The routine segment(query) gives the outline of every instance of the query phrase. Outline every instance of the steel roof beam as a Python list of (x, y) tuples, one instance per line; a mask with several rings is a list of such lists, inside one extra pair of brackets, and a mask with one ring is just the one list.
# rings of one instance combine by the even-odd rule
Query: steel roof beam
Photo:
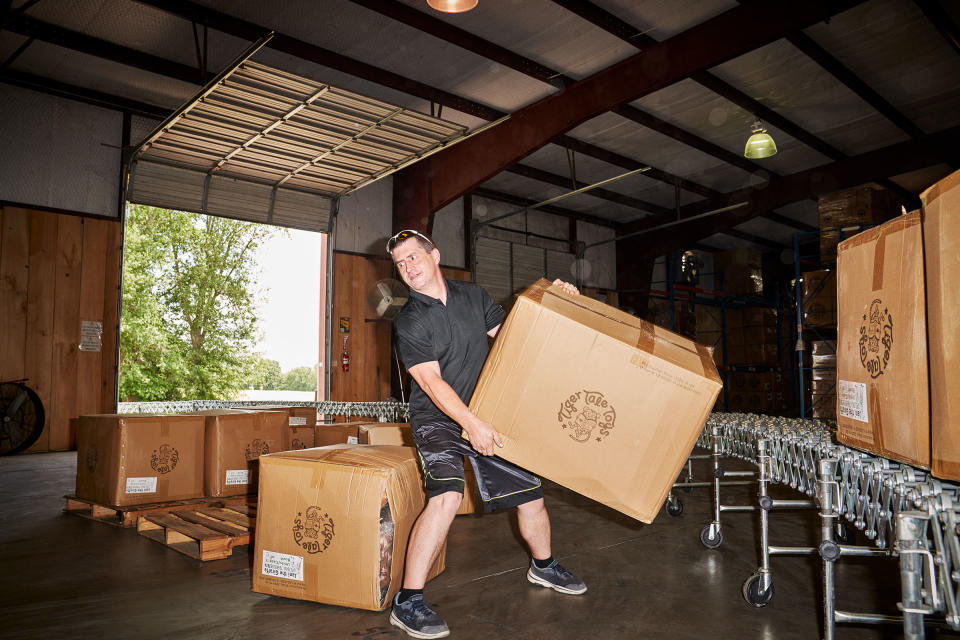
[(960, 54), (960, 28), (947, 12), (943, 8), (941, 4), (938, 0), (914, 0), (915, 3), (927, 17), (928, 19), (946, 40), (956, 53)]
[(573, 84), (561, 92), (544, 98), (513, 113), (509, 119), (398, 173), (396, 179), (405, 183), (396, 222), (415, 227), (430, 228), (432, 213), (542, 146), (554, 137), (612, 108), (629, 102), (776, 40), (786, 33), (820, 21), (860, 1), (828, 2), (824, 0), (798, 3), (766, 3), (755, 6), (734, 8)]
[[(705, 70), (701, 70), (690, 74), (690, 78), (717, 94), (831, 159), (837, 160), (848, 157), (840, 151), (785, 117)], [(586, 0), (553, 0), (553, 1), (590, 22), (642, 50), (653, 47), (659, 42), (655, 39)], [(879, 182), (884, 186), (893, 191), (904, 201), (913, 203), (917, 200), (915, 195), (889, 180)], [(836, 9), (835, 14), (861, 2), (855, 2)], [(758, 9), (771, 3), (752, 4), (747, 8)]]
[[(671, 209), (646, 201), (600, 187), (589, 190), (586, 194), (628, 207), (656, 214), (664, 214), (669, 213)], [(570, 178), (555, 174), (530, 166), (518, 163), (507, 168), (505, 171), (557, 186), (569, 190), (572, 184), (574, 189), (580, 189), (590, 184), (579, 181), (572, 183)]]
[[(612, 221), (555, 205), (545, 205), (536, 210), (608, 228), (617, 228), (618, 224)], [(470, 192), (471, 195), (523, 207), (534, 205), (537, 201), (483, 187), (479, 187)]]
[[(779, 178), (773, 178), (768, 184), (741, 189), (727, 194), (721, 198), (698, 202), (681, 208), (681, 220), (742, 202), (749, 204), (705, 218), (680, 222), (667, 229), (655, 231), (633, 240), (647, 250), (669, 251), (729, 228), (777, 207), (807, 198), (876, 181), (876, 176), (901, 174), (945, 162), (960, 142), (960, 126), (914, 139)], [(625, 233), (640, 231), (676, 220), (675, 216), (652, 216), (623, 226)]]

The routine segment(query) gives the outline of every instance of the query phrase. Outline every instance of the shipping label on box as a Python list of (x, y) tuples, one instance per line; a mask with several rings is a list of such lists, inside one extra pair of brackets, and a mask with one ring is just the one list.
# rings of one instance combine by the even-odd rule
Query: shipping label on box
[(693, 446), (722, 386), (708, 348), (589, 298), (568, 295), (542, 279), (519, 296), (499, 334), (481, 375), (469, 407), (482, 419), (492, 424), (503, 436), (505, 445), (497, 454), (518, 465), (647, 523), (653, 520)]
[(899, 217), (841, 243), (838, 250), (838, 285), (839, 321), (837, 347), (837, 374), (840, 411), (838, 417), (838, 438), (841, 442), (921, 467), (929, 467), (929, 420), (926, 327), (924, 296), (923, 252), (920, 212)]
[[(405, 554), (412, 527), (426, 503), (416, 455), (412, 447), (341, 445), (267, 455), (261, 458), (261, 478), (257, 521), (275, 524), (258, 528), (254, 549), (253, 592), (371, 610), (384, 610), (401, 587)], [(432, 579), (444, 568), (445, 546), (428, 575)]]

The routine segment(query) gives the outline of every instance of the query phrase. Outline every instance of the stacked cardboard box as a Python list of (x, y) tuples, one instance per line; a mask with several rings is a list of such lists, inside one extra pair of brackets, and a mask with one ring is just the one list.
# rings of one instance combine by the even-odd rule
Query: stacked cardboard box
[(482, 371), (470, 407), (482, 419), (497, 426), (505, 443), (498, 456), (642, 521), (652, 522), (692, 449), (722, 385), (708, 348), (584, 296), (571, 296), (542, 279), (520, 294), (503, 326)]
[(837, 354), (838, 437), (841, 442), (922, 467), (930, 466), (930, 428), (923, 239), (920, 211), (897, 218), (842, 242), (838, 247), (838, 285), (839, 319)]
[(730, 294), (757, 297), (763, 296), (762, 253), (756, 250), (742, 248), (713, 254), (714, 270), (722, 276), (722, 290)]
[(749, 364), (745, 348), (744, 329), (744, 318), (742, 309), (726, 309), (725, 314), (727, 357), (727, 364), (733, 366), (741, 366)]
[(204, 488), (203, 462), (204, 458), (204, 419), (198, 416), (170, 415), (111, 414), (80, 416), (78, 423), (76, 495), (102, 505), (121, 506), (195, 498), (203, 496)]
[(347, 422), (327, 424), (318, 424), (315, 431), (315, 447), (320, 447), (339, 444), (358, 444), (359, 427), (363, 425), (370, 424), (370, 421), (355, 421), (353, 422)]
[[(414, 446), (412, 430), (408, 423), (372, 423), (358, 427), (358, 440), (360, 444), (404, 446), (410, 447)], [(476, 478), (471, 464), (465, 460), (465, 484), (462, 502), (457, 512), (458, 515), (472, 514), (476, 512), (480, 504)]]
[(288, 416), (285, 411), (259, 411), (226, 409), (195, 412), (205, 420), (204, 451), (204, 492), (210, 496), (229, 496), (255, 493), (257, 489), (258, 460), (261, 455), (284, 450), (289, 440)]
[(712, 349), (714, 363), (721, 366), (724, 361), (722, 325), (722, 315), (723, 311), (719, 306), (697, 305), (695, 311), (696, 321), (696, 342)]
[[(412, 527), (426, 503), (416, 454), (411, 447), (341, 445), (329, 447), (271, 454), (261, 457), (261, 478), (258, 507), (258, 523), (253, 562), (253, 592), (371, 610), (384, 610), (401, 587), (405, 554)], [(444, 569), (445, 545), (428, 576), (433, 578)]]
[(838, 243), (845, 238), (849, 238), (864, 228), (885, 222), (898, 215), (901, 210), (897, 198), (890, 191), (868, 188), (856, 188), (824, 195), (819, 198), (818, 205), (821, 234), (820, 239), (821, 264), (830, 264), (836, 259)]
[(960, 172), (956, 172), (921, 194), (924, 218), (924, 243), (929, 361), (932, 468), (934, 475), (951, 480), (960, 480), (960, 380), (954, 370), (960, 360), (960, 335), (955, 324), (956, 313), (960, 308), (960, 287), (956, 279), (960, 271)]
[(317, 423), (317, 410), (313, 407), (298, 407), (283, 405), (258, 405), (253, 409), (260, 410), (281, 411), (287, 413), (289, 429), (283, 446), (283, 450), (311, 448), (315, 445), (315, 427)]
[(817, 270), (819, 271), (803, 272), (801, 280), (801, 296), (803, 311), (803, 323), (805, 327), (821, 329), (837, 329), (837, 288), (835, 271), (829, 270)]
[(693, 339), (697, 330), (697, 315), (692, 309), (689, 301), (681, 298), (675, 299), (671, 305), (669, 298), (655, 297), (651, 296), (649, 300), (649, 307), (646, 319), (656, 325), (671, 330), (671, 323), (675, 332)]
[(812, 366), (810, 392), (807, 405), (811, 407), (811, 416), (819, 418), (836, 419), (836, 341), (815, 341), (811, 343), (811, 362)]

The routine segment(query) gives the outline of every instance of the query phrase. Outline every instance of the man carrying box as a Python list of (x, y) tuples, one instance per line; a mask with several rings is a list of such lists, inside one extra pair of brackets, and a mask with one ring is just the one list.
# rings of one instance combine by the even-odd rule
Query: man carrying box
[[(541, 483), (537, 477), (494, 455), (495, 448), (504, 446), (500, 435), (493, 426), (480, 420), (467, 407), (488, 352), (487, 336), (495, 337), (506, 315), (500, 305), (496, 304), (482, 288), (472, 282), (446, 281), (440, 272), (440, 252), (428, 237), (415, 230), (403, 230), (389, 239), (386, 246), (411, 294), (407, 303), (394, 320), (399, 354), (413, 379), (410, 401), (410, 418), (429, 500), (413, 528), (407, 552), (403, 588), (395, 598), (389, 622), (416, 638), (441, 638), (450, 634), (446, 624), (423, 599), (423, 589), (429, 569), (442, 546), (464, 495), (464, 456), (469, 456), (476, 475), (485, 511), (517, 507), (519, 528), (533, 558), (527, 573), (527, 581), (568, 594), (583, 594), (588, 587), (552, 558), (549, 516), (545, 508)], [(573, 295), (579, 293), (573, 285), (558, 280), (554, 283)]]

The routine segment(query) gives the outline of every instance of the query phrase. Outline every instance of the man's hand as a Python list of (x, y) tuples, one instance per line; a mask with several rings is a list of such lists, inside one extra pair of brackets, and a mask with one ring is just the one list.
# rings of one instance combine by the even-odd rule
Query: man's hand
[(555, 279), (551, 284), (559, 287), (566, 293), (573, 295), (577, 295), (580, 293), (577, 287), (570, 283), (563, 281), (559, 279)]
[(467, 434), (472, 447), (479, 453), (486, 456), (494, 455), (495, 450), (494, 446), (502, 448), (504, 444), (501, 436), (492, 425), (481, 420), (474, 415), (471, 419), (462, 425)]

